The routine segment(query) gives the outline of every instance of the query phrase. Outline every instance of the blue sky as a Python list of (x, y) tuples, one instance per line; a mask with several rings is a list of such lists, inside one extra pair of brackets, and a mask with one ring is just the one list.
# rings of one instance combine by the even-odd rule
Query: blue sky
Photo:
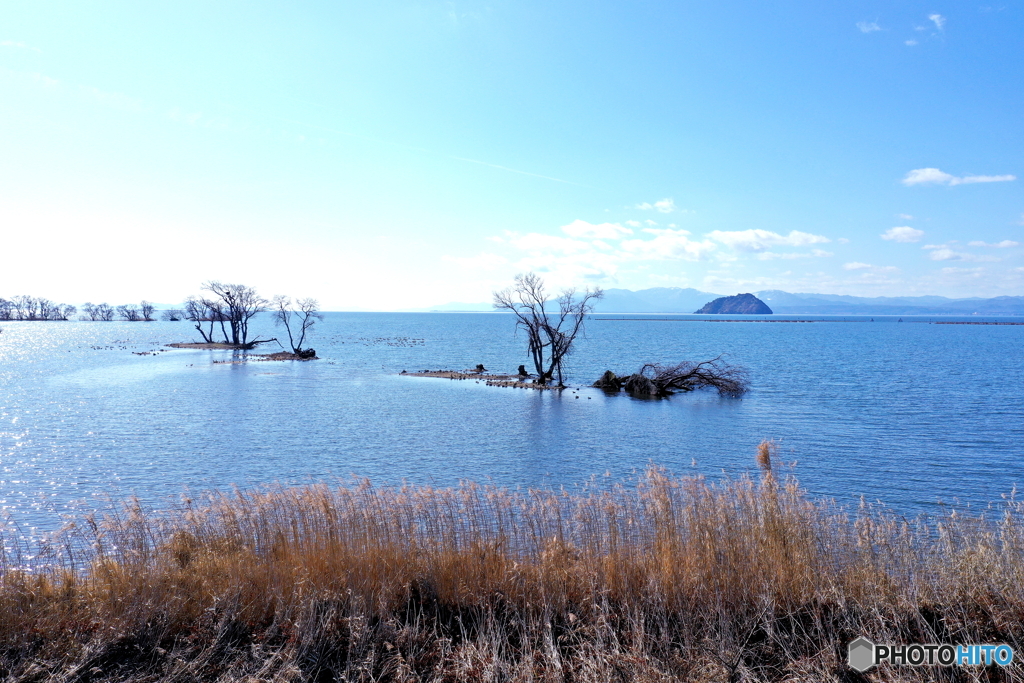
[(862, 295), (1024, 295), (1024, 7), (1021, 3), (911, 2), (415, 2), (387, 0), (374, 3), (25, 2), (0, 4), (0, 231), (3, 235), (0, 296), (28, 293), (65, 301), (181, 300), (209, 278), (251, 284), (264, 293), (318, 297), (326, 309), (389, 310), (458, 301), (485, 301), (519, 272), (536, 269), (554, 286), (583, 285), (630, 288), (681, 286), (722, 293), (768, 289)]

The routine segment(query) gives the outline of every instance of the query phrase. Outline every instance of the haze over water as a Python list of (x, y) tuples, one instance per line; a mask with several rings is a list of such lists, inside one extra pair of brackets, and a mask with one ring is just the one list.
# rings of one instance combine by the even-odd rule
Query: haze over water
[[(514, 336), (512, 318), (501, 314), (420, 314), (328, 313), (312, 339), (321, 361), (214, 364), (232, 358), (231, 351), (161, 350), (164, 344), (198, 338), (188, 322), (120, 323), (4, 323), (0, 335), (0, 505), (28, 536), (59, 527), (62, 515), (106, 506), (105, 496), (137, 495), (148, 505), (164, 507), (185, 491), (366, 476), (376, 484), (404, 481), (449, 485), (465, 479), (528, 487), (570, 487), (596, 476), (622, 482), (653, 461), (678, 474), (739, 475), (754, 468), (754, 448), (764, 437), (781, 440), (780, 454), (809, 492), (855, 506), (862, 495), (907, 513), (936, 510), (936, 501), (984, 504), (998, 501), (1024, 479), (1024, 326), (939, 325), (889, 320), (776, 324), (593, 319), (570, 362), (571, 385), (588, 385), (607, 369), (632, 373), (644, 363), (704, 360), (717, 356), (750, 369), (751, 391), (740, 400), (702, 391), (661, 400), (640, 400), (584, 388), (557, 393), (487, 387), (478, 382), (402, 377), (401, 370), (485, 367), (507, 373), (526, 361), (525, 338)], [(264, 318), (256, 328), (261, 338), (277, 334)]]

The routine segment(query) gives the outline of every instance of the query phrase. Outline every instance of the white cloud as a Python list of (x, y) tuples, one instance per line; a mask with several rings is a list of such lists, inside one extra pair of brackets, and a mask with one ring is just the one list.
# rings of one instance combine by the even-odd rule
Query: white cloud
[(1006, 248), (1010, 248), (1020, 246), (1020, 243), (1012, 240), (1003, 240), (997, 243), (987, 243), (983, 241), (973, 241), (969, 242), (969, 246), (976, 247)]
[(851, 241), (847, 238), (844, 237), (836, 239), (837, 243), (842, 244), (847, 244)]
[(591, 251), (592, 247), (589, 242), (557, 236), (537, 233), (529, 233), (522, 235), (511, 233), (506, 238), (507, 242), (520, 249), (530, 252), (547, 252), (578, 253)]
[(910, 243), (919, 241), (924, 234), (924, 231), (913, 228), (909, 226), (900, 226), (891, 228), (881, 235), (882, 239), (892, 241), (903, 243)]
[(943, 172), (937, 168), (923, 168), (910, 171), (901, 182), (908, 186), (922, 184), (943, 184), (951, 186), (967, 184), (998, 182), (1004, 182), (1016, 180), (1016, 175), (970, 175), (959, 177)]
[(657, 222), (650, 219), (645, 219), (644, 223), (649, 226), (654, 226), (659, 224)]
[(582, 220), (578, 219), (571, 223), (561, 227), (562, 231), (571, 237), (579, 238), (602, 239), (618, 239), (624, 236), (633, 234), (633, 230), (621, 226), (613, 223), (592, 224)]
[(773, 246), (803, 246), (814, 244), (831, 242), (827, 237), (794, 230), (785, 236), (769, 231), (761, 229), (751, 229), (742, 231), (712, 231), (706, 236), (739, 251), (758, 252), (763, 251)]
[(906, 40), (905, 43), (906, 46), (916, 46), (919, 42), (915, 40), (910, 39), (912, 40)]
[(696, 261), (700, 260), (717, 247), (708, 239), (700, 241), (690, 240), (688, 231), (667, 229), (659, 230), (645, 228), (644, 232), (656, 235), (653, 239), (643, 240), (639, 239), (625, 240), (620, 244), (623, 251), (632, 256), (661, 260), (666, 259)]
[(946, 21), (946, 18), (940, 14), (934, 13), (936, 14), (930, 14), (928, 17), (935, 25), (938, 30), (942, 30)]
[(41, 53), (41, 50), (35, 47), (29, 45), (23, 42), (7, 40), (0, 40), (0, 47), (9, 47), (19, 49), (26, 49)]
[(758, 259), (763, 260), (769, 260), (782, 259), (787, 260), (807, 258), (828, 257), (834, 256), (834, 253), (818, 249), (808, 252), (800, 252), (782, 253), (766, 251), (758, 254)]
[(656, 210), (662, 213), (670, 213), (676, 210), (676, 207), (672, 198), (667, 198), (654, 202), (653, 204), (645, 202), (636, 205), (635, 208), (643, 210)]
[(904, 220), (913, 220), (915, 216), (909, 214), (899, 213), (900, 214), (896, 214), (896, 217), (901, 219)]
[(637, 228), (641, 227), (642, 224), (638, 221), (632, 220), (627, 220), (629, 221), (625, 221), (626, 225)]
[(857, 22), (856, 27), (863, 33), (869, 33), (882, 30), (877, 22), (865, 22)]
[(899, 272), (899, 268), (892, 266), (876, 266), (871, 264), (860, 262), (850, 262), (843, 265), (843, 268), (850, 271), (859, 270), (869, 271), (869, 273), (864, 273), (865, 276), (871, 273)]
[(449, 262), (454, 263), (466, 268), (478, 270), (491, 270), (504, 265), (508, 263), (508, 260), (502, 256), (491, 253), (484, 252), (470, 257), (442, 256), (442, 260)]
[(987, 256), (977, 256), (969, 253), (953, 251), (950, 247), (938, 245), (926, 245), (923, 249), (930, 249), (929, 258), (934, 261), (970, 261), (974, 262), (987, 261), (1000, 261), (1001, 259), (997, 257)]

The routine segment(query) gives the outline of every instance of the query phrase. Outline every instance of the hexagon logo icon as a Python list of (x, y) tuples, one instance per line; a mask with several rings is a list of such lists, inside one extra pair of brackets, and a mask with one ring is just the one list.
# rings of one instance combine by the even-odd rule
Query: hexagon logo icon
[(862, 636), (849, 643), (848, 648), (848, 663), (850, 667), (859, 672), (864, 672), (874, 666), (874, 643)]

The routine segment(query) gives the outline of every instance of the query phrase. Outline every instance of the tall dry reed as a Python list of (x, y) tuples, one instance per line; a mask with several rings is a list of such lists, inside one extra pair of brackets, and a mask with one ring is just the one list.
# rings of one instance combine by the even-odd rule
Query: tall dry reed
[[(1007, 642), (1019, 650), (1024, 629), (1024, 507), (1011, 499), (984, 515), (956, 514), (910, 520), (868, 505), (850, 512), (808, 497), (793, 480), (777, 476), (771, 442), (759, 447), (760, 479), (675, 478), (652, 466), (633, 486), (592, 487), (579, 491), (520, 491), (468, 483), (455, 488), (314, 485), (208, 495), (165, 514), (149, 514), (133, 501), (114, 515), (73, 526), (31, 562), (9, 552), (0, 573), (0, 675), (11, 681), (233, 680), (329, 681), (719, 681), (926, 680), (954, 675), (936, 668), (881, 669), (865, 678), (844, 667), (846, 643), (861, 634), (877, 642)], [(995, 675), (1021, 678), (1017, 664)]]

